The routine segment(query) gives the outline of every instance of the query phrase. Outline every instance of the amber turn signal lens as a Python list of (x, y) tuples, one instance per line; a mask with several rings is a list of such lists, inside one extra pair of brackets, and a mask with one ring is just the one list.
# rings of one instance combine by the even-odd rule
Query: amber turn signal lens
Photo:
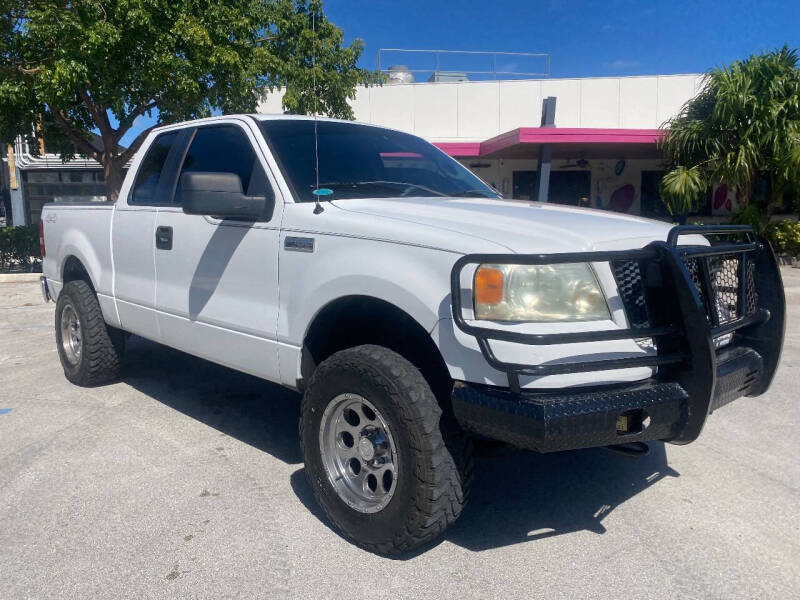
[(503, 273), (498, 269), (484, 266), (480, 266), (475, 274), (474, 281), (474, 286), (475, 300), (476, 304), (497, 304), (501, 302), (503, 298)]

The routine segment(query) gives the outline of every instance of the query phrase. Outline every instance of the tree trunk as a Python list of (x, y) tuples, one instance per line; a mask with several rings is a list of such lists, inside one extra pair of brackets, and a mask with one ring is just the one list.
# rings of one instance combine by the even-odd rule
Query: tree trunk
[(112, 157), (103, 156), (103, 171), (105, 180), (106, 196), (107, 200), (115, 202), (118, 198), (120, 189), (124, 179), (123, 169), (123, 165)]
[(765, 213), (765, 220), (768, 225), (775, 210), (782, 207), (785, 184), (783, 183), (778, 183), (777, 179), (774, 175), (770, 175), (769, 180), (769, 188), (768, 192), (769, 196)]

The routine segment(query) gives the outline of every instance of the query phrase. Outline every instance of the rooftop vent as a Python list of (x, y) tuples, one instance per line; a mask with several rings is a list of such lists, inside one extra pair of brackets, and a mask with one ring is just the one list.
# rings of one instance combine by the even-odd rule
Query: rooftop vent
[(407, 65), (393, 65), (388, 68), (387, 73), (387, 84), (405, 84), (414, 82), (414, 77)]

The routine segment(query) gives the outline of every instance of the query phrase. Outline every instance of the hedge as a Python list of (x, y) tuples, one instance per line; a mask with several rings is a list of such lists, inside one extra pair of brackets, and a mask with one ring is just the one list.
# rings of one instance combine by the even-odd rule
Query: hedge
[(32, 272), (41, 270), (41, 254), (40, 250), (38, 226), (34, 225), (27, 226), (17, 226), (0, 228), (0, 271), (25, 271)]
[(765, 234), (777, 254), (787, 254), (793, 257), (800, 255), (800, 221), (786, 219), (777, 222), (771, 223), (766, 227)]

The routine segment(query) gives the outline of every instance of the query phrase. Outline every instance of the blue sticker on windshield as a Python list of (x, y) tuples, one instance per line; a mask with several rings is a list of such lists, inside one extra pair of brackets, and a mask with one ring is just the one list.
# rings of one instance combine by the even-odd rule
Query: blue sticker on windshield
[(326, 188), (320, 188), (313, 190), (312, 193), (317, 196), (326, 196), (331, 195), (333, 194), (333, 190)]

